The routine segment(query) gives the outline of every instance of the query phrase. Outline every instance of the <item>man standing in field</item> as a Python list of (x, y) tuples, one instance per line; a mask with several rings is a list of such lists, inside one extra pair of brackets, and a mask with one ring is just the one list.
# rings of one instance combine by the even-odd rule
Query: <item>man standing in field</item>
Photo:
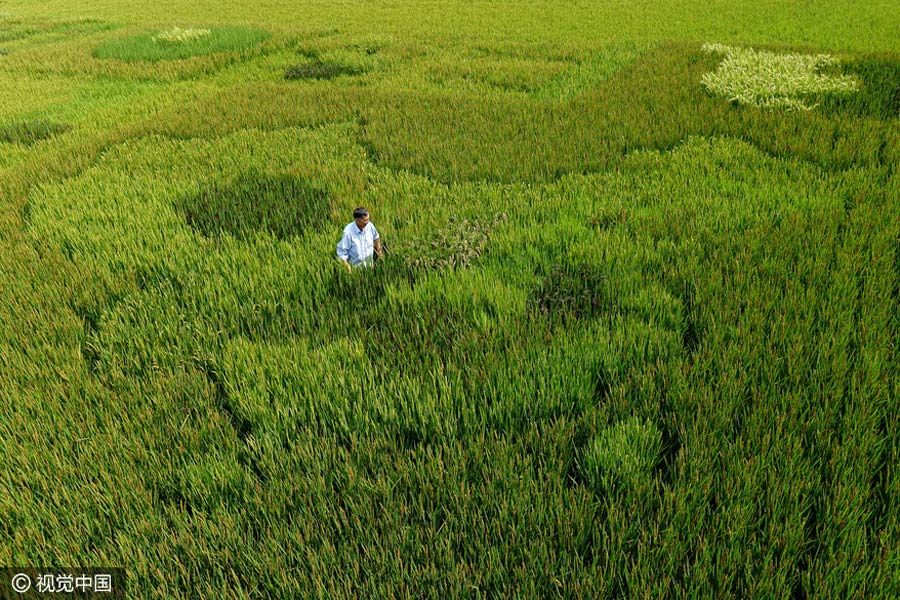
[(380, 258), (382, 254), (382, 248), (379, 234), (373, 224), (369, 222), (369, 212), (363, 207), (357, 207), (353, 213), (354, 220), (344, 228), (342, 238), (337, 246), (337, 255), (345, 264), (349, 272), (353, 272), (351, 266), (358, 266), (362, 265), (367, 267), (372, 264), (373, 252)]

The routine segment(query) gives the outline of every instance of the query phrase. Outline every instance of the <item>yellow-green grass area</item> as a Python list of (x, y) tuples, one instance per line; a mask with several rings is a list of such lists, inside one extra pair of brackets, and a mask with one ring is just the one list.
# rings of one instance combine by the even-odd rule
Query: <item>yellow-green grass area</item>
[(4, 85), (0, 89), (0, 122), (10, 122), (25, 114), (39, 110), (54, 102), (65, 100), (66, 96), (71, 93), (71, 86), (65, 78), (29, 78), (6, 76), (4, 73), (3, 80)]
[(429, 2), (384, 0), (362, 3), (346, 3), (336, 8), (333, 2), (318, 0), (297, 5), (271, 0), (250, 4), (234, 0), (214, 4), (165, 3), (130, 11), (114, 0), (95, 0), (75, 6), (65, 0), (50, 0), (37, 5), (27, 0), (8, 0), (2, 9), (14, 17), (36, 16), (63, 19), (90, 17), (133, 26), (167, 28), (175, 24), (198, 27), (211, 23), (222, 25), (257, 26), (270, 30), (307, 33), (336, 30), (356, 36), (391, 35), (423, 41), (452, 40), (476, 40), (491, 45), (524, 43), (574, 47), (618, 41), (641, 43), (673, 39), (734, 44), (804, 45), (825, 51), (900, 52), (900, 40), (896, 34), (900, 19), (891, 1), (875, 0), (861, 4), (850, 0), (833, 0), (810, 7), (773, 0), (739, 4), (731, 0), (675, 0), (664, 3), (644, 1), (626, 3), (610, 0), (574, 5), (566, 0), (530, 0), (523, 2)]
[(36, 46), (83, 37), (110, 30), (113, 26), (98, 19), (82, 17), (67, 19), (55, 19), (24, 17), (15, 17), (8, 13), (0, 13), (0, 56), (7, 56)]
[[(62, 23), (86, 16), (110, 26), (25, 47), (0, 57), (0, 80), (9, 84), (0, 130), (22, 138), (0, 142), (0, 563), (14, 565), (113, 565), (128, 569), (128, 597), (840, 597), (893, 598), (900, 578), (900, 353), (900, 138), (892, 12), (835, 1), (800, 14), (783, 3), (739, 4), (721, 0), (694, 14), (699, 2), (616, 4), (393, 3), (168, 5), (135, 12), (113, 2), (4, 4), (18, 24)], [(724, 58), (702, 50), (706, 41), (784, 56), (835, 55), (821, 72), (858, 81), (856, 91), (803, 93), (804, 111), (733, 103), (702, 85)], [(173, 22), (184, 28), (253, 27), (273, 34), (257, 46), (154, 62), (96, 58), (94, 50), (110, 40), (171, 30)], [(341, 230), (356, 205), (367, 206), (390, 252), (375, 268), (348, 273), (333, 255)]]

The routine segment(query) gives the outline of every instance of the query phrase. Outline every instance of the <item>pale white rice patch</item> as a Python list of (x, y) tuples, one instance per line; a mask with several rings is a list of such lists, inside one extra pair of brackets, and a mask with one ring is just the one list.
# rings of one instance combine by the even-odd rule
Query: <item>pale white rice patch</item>
[(176, 26), (171, 29), (160, 33), (152, 37), (155, 42), (172, 43), (183, 43), (196, 40), (203, 37), (209, 36), (212, 32), (208, 29), (188, 28), (184, 29)]
[(855, 92), (859, 87), (859, 81), (851, 76), (826, 74), (821, 70), (840, 64), (836, 58), (827, 54), (808, 55), (796, 54), (782, 54), (745, 48), (732, 47), (720, 44), (704, 44), (701, 49), (707, 53), (723, 54), (724, 58), (716, 71), (702, 76), (701, 84), (712, 93), (723, 96), (734, 102), (761, 107), (783, 107), (791, 109), (810, 110), (815, 105), (808, 105), (804, 99), (808, 95), (831, 92), (844, 93)]

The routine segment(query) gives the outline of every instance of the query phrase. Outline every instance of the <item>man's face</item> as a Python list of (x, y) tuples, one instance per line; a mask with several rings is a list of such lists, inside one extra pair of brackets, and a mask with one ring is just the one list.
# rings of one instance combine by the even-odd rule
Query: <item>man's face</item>
[(369, 215), (365, 215), (365, 216), (357, 218), (355, 218), (355, 221), (357, 225), (358, 229), (363, 230), (369, 222)]

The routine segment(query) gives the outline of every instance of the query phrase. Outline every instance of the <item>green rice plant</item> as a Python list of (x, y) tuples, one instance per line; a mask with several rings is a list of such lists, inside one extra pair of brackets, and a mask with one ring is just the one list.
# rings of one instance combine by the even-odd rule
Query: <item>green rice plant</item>
[(528, 94), (536, 92), (566, 71), (567, 62), (542, 60), (535, 57), (525, 58), (514, 57), (482, 56), (474, 57), (449, 53), (434, 58), (422, 66), (430, 81), (442, 88), (467, 89), (472, 92), (501, 90)]
[(529, 299), (529, 309), (535, 314), (539, 314), (547, 318), (552, 322), (565, 322), (570, 319), (584, 319), (597, 316), (613, 309), (615, 302), (608, 290), (609, 284), (607, 276), (602, 269), (587, 263), (574, 263), (566, 262), (561, 264), (555, 264), (545, 273), (539, 268), (540, 282)]
[(199, 194), (178, 200), (175, 204), (189, 225), (207, 237), (214, 238), (226, 233), (240, 239), (246, 239), (261, 232), (266, 232), (279, 239), (286, 239), (319, 231), (328, 219), (332, 210), (330, 193), (313, 186), (305, 180), (286, 176), (274, 177), (249, 174), (227, 184), (203, 189)]
[(628, 493), (645, 489), (653, 475), (653, 470), (658, 463), (662, 446), (662, 437), (658, 428), (651, 422), (634, 416), (607, 428), (591, 439), (581, 455), (580, 468), (585, 479), (594, 491), (600, 494)]
[[(308, 431), (316, 431), (323, 435), (346, 434), (364, 425), (367, 413), (377, 407), (355, 404), (352, 399), (364, 391), (365, 381), (356, 375), (365, 370), (369, 361), (360, 340), (343, 337), (321, 347), (309, 348), (295, 340), (286, 345), (251, 344), (243, 340), (234, 341), (224, 350), (222, 364), (224, 391), (236, 417), (246, 422), (249, 434), (260, 437), (268, 434), (281, 440), (288, 447), (292, 438)], [(323, 392), (334, 400), (327, 403), (315, 401)], [(335, 401), (343, 395), (344, 402)]]
[(252, 497), (254, 485), (252, 475), (241, 465), (236, 456), (229, 452), (212, 450), (183, 465), (179, 465), (169, 471), (161, 471), (153, 473), (152, 485), (158, 500), (181, 511), (197, 511), (214, 510), (223, 503), (238, 506), (246, 502)]
[(284, 77), (286, 80), (311, 79), (332, 79), (344, 75), (357, 75), (364, 72), (357, 67), (350, 65), (346, 65), (335, 62), (318, 60), (290, 67), (285, 72)]
[(842, 62), (841, 71), (847, 75), (855, 77), (859, 80), (859, 90), (853, 94), (824, 94), (821, 101), (822, 109), (827, 112), (858, 117), (870, 117), (885, 120), (897, 119), (900, 115), (900, 59), (892, 55), (875, 55), (848, 59)]
[(354, 108), (363, 101), (358, 92), (338, 90), (317, 86), (300, 86), (290, 82), (260, 82), (229, 85), (210, 94), (188, 100), (180, 107), (166, 106), (159, 117), (137, 119), (133, 129), (138, 134), (156, 133), (181, 138), (201, 137), (213, 138), (249, 128), (272, 130), (290, 127), (315, 127), (330, 123), (351, 121), (354, 117)]
[(26, 37), (34, 33), (34, 29), (29, 29), (23, 26), (20, 22), (5, 19), (1, 22), (3, 27), (0, 31), (0, 43), (4, 43), (21, 39)]
[(605, 207), (599, 211), (588, 219), (588, 225), (592, 228), (603, 231), (614, 227), (626, 223), (628, 219), (628, 213), (625, 209), (621, 208), (616, 209), (611, 207), (607, 208)]
[[(569, 173), (586, 173), (606, 170), (618, 163), (627, 152), (639, 148), (668, 148), (678, 143), (690, 130), (706, 122), (698, 115), (694, 89), (688, 74), (697, 69), (696, 61), (688, 63), (684, 48), (665, 47), (640, 55), (630, 66), (613, 72), (601, 85), (589, 87), (566, 103), (494, 93), (478, 98), (458, 90), (396, 92), (391, 95), (376, 95), (360, 110), (366, 118), (359, 140), (374, 151), (369, 153), (379, 165), (407, 170), (448, 183), (464, 181), (541, 182), (553, 181)], [(653, 119), (658, 125), (649, 129), (642, 125)]]
[(371, 34), (367, 34), (355, 39), (347, 46), (370, 57), (383, 51), (387, 48), (396, 43), (396, 38), (388, 35)]
[(358, 268), (349, 274), (342, 263), (337, 263), (327, 280), (325, 289), (328, 297), (340, 303), (339, 318), (351, 322), (355, 321), (353, 314), (358, 308), (367, 311), (373, 309), (385, 300), (385, 293), (389, 287), (405, 284), (411, 285), (415, 282), (417, 274), (405, 264), (397, 261), (392, 256), (387, 259), (376, 260), (371, 267)]
[[(43, 33), (10, 41), (0, 63), (0, 123), (39, 120), (77, 124), (78, 133), (37, 145), (4, 145), (0, 169), (0, 455), (17, 457), (0, 471), (3, 564), (118, 564), (129, 569), (129, 594), (139, 597), (495, 597), (674, 598), (891, 597), (896, 586), (900, 488), (898, 333), (900, 130), (880, 90), (868, 108), (830, 110), (828, 93), (802, 98), (825, 110), (769, 111), (725, 102), (697, 84), (719, 61), (689, 41), (719, 36), (734, 44), (805, 44), (843, 56), (830, 75), (848, 74), (856, 52), (900, 51), (884, 6), (839, 0), (800, 19), (791, 3), (656, 3), (544, 3), (539, 12), (504, 3), (438, 3), (427, 11), (401, 0), (388, 7), (368, 4), (246, 5), (181, 7), (193, 22), (257, 23), (279, 33), (259, 51), (148, 64), (89, 60), (96, 39)], [(341, 228), (359, 203), (367, 206), (393, 252), (373, 270), (342, 271), (333, 254)], [(305, 86), (283, 80), (284, 69), (297, 61), (295, 38), (319, 60), (363, 67), (380, 75)], [(307, 218), (282, 212), (274, 198), (305, 186), (328, 193), (330, 203), (304, 231), (263, 232), (273, 214), (282, 225)], [(186, 223), (181, 201), (208, 210), (250, 178), (242, 193), (265, 209), (231, 198), (211, 242)], [(113, 0), (97, 0), (90, 9), (116, 22), (169, 23), (171, 5), (148, 5), (137, 18)], [(597, 58), (614, 38), (620, 44), (661, 45), (608, 64)], [(9, 0), (24, 22), (49, 10), (46, 4)], [(890, 68), (873, 67), (874, 88), (889, 91)], [(366, 52), (373, 29), (393, 42)], [(535, 97), (558, 81), (559, 97)]]
[(701, 84), (713, 94), (724, 96), (732, 102), (766, 108), (783, 107), (791, 109), (808, 110), (812, 108), (804, 98), (824, 93), (837, 93), (848, 94), (858, 90), (859, 84), (857, 78), (846, 75), (832, 75), (824, 71), (839, 64), (837, 58), (826, 54), (811, 55), (791, 54), (780, 54), (748, 48), (739, 48), (718, 44), (703, 44), (702, 49), (705, 53), (725, 55), (716, 72), (704, 74)]
[(193, 28), (138, 34), (106, 41), (97, 46), (93, 53), (96, 58), (118, 60), (128, 62), (148, 61), (152, 62), (181, 59), (217, 53), (238, 52), (259, 44), (268, 38), (270, 34), (262, 29), (238, 26), (203, 28)]
[(595, 87), (587, 89), (567, 103), (542, 102), (506, 94), (486, 94), (478, 100), (462, 90), (403, 91), (391, 94), (376, 91), (364, 95), (370, 101), (358, 109), (365, 119), (358, 138), (376, 164), (396, 170), (406, 170), (447, 183), (469, 181), (508, 182), (549, 182), (570, 174), (602, 172), (615, 168), (629, 153), (649, 149), (671, 149), (692, 135), (712, 136), (725, 135), (751, 142), (777, 155), (802, 157), (828, 169), (845, 169), (853, 165), (888, 164), (900, 156), (900, 131), (868, 123), (832, 118), (817, 111), (778, 112), (742, 109), (721, 101), (698, 85), (696, 81), (716, 68), (717, 58), (692, 46), (672, 44), (647, 51)]
[(469, 320), (462, 308), (423, 294), (418, 294), (411, 297), (387, 298), (388, 302), (381, 302), (370, 315), (372, 322), (367, 328), (371, 328), (366, 337), (366, 343), (372, 347), (374, 352), (378, 352), (378, 363), (389, 369), (409, 369), (412, 361), (435, 368), (452, 362), (457, 353), (463, 353), (465, 346), (460, 342), (466, 333)]
[(41, 140), (47, 139), (66, 132), (72, 128), (67, 124), (39, 120), (37, 121), (26, 121), (8, 124), (0, 126), (0, 143), (16, 143), (26, 145), (31, 145)]
[(80, 18), (61, 20), (52, 20), (44, 18), (6, 18), (0, 20), (0, 44), (5, 44), (4, 53), (23, 50), (37, 45), (55, 41), (67, 40), (109, 30), (114, 27), (102, 20), (91, 18)]
[(535, 98), (561, 101), (567, 101), (599, 85), (617, 71), (630, 65), (648, 48), (642, 45), (629, 43), (619, 43), (602, 48), (593, 55), (578, 62), (536, 90)]
[(446, 225), (435, 228), (427, 238), (414, 237), (397, 246), (397, 251), (411, 255), (406, 260), (412, 270), (437, 270), (467, 268), (481, 256), (492, 232), (499, 224), (507, 220), (507, 215), (503, 213), (496, 213), (492, 220), (466, 219), (458, 219), (452, 216)]
[(326, 41), (319, 39), (301, 46), (297, 52), (306, 59), (303, 63), (292, 65), (286, 68), (284, 78), (288, 80), (329, 80), (346, 75), (351, 76), (362, 75), (377, 70), (383, 66), (385, 60), (376, 54), (379, 42), (365, 38), (352, 43), (345, 43), (338, 39)]

